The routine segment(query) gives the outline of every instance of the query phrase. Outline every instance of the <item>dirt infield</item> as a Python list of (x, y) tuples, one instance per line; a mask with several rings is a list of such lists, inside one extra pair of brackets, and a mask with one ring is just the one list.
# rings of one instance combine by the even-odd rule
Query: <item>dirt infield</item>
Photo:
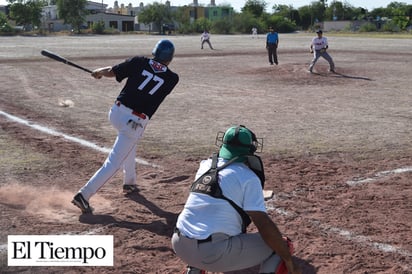
[[(211, 40), (216, 50), (200, 49), (200, 36), (170, 36), (176, 47), (176, 56), (170, 68), (180, 75), (180, 82), (152, 119), (138, 148), (138, 156), (149, 164), (138, 164), (138, 183), (141, 188), (140, 195), (126, 197), (121, 194), (121, 173), (111, 180), (90, 201), (95, 210), (93, 216), (83, 216), (70, 202), (73, 195), (101, 165), (115, 138), (115, 132), (108, 122), (107, 114), (122, 86), (111, 79), (95, 80), (85, 72), (40, 56), (41, 49), (48, 49), (91, 69), (116, 64), (133, 55), (149, 55), (159, 36), (128, 35), (119, 36), (0, 37), (1, 96), (0, 101), (0, 211), (0, 273), (182, 273), (185, 264), (174, 256), (170, 243), (174, 223), (185, 201), (199, 161), (216, 150), (214, 143), (216, 133), (236, 124), (244, 124), (264, 139), (263, 159), (267, 176), (266, 189), (274, 189), (275, 197), (267, 202), (268, 211), (283, 232), (295, 241), (295, 258), (306, 273), (412, 273), (412, 79), (412, 39), (345, 37), (327, 36), (329, 40), (330, 52), (336, 64), (337, 74), (328, 73), (327, 61), (320, 59), (313, 74), (306, 72), (310, 61), (309, 44), (313, 34), (280, 34), (279, 66), (270, 66), (267, 60), (263, 36), (259, 39), (239, 35), (227, 36), (212, 35)], [(26, 235), (68, 234), (114, 235), (114, 267), (7, 267), (7, 235)], [(256, 268), (235, 273), (256, 273)]]

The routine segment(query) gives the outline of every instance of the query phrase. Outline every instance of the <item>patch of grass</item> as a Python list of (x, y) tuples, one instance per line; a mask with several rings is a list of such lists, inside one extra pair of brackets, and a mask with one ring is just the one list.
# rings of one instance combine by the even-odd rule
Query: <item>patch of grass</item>
[(400, 33), (380, 32), (327, 32), (328, 37), (329, 36), (342, 37), (351, 37), (370, 38), (374, 38), (403, 39), (412, 39), (412, 33), (405, 33), (407, 32)]
[(15, 139), (4, 131), (0, 129), (0, 153), (2, 156), (0, 159), (0, 173), (5, 177), (14, 177), (15, 175), (19, 175), (27, 173), (32, 173), (35, 171), (42, 171), (50, 169), (50, 167), (54, 166), (54, 161), (45, 155), (34, 151), (28, 144), (22, 143)]

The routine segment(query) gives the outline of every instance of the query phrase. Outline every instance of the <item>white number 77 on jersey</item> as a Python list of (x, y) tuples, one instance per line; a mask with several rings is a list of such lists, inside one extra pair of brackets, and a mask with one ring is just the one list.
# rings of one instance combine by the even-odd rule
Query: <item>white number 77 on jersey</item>
[(163, 85), (164, 81), (163, 79), (149, 72), (150, 71), (143, 70), (142, 75), (147, 77), (146, 78), (139, 86), (138, 89), (141, 91), (143, 91), (146, 85), (152, 80), (158, 83), (154, 86), (148, 93), (151, 95), (152, 95)]

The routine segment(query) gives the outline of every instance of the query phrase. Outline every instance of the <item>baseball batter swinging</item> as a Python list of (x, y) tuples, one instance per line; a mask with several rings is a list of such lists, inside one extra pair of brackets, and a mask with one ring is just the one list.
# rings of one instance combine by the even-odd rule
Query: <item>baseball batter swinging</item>
[(108, 180), (114, 176), (116, 172), (122, 168), (124, 173), (123, 186), (123, 193), (129, 194), (137, 191), (135, 163), (137, 145), (150, 119), (168, 94), (170, 94), (180, 79), (177, 74), (171, 71), (168, 67), (173, 58), (175, 49), (173, 43), (168, 40), (160, 40), (155, 46), (152, 52), (153, 58), (148, 58), (141, 56), (137, 56), (130, 58), (123, 62), (112, 67), (105, 67), (94, 70), (91, 75), (98, 80), (103, 77), (114, 77), (119, 82), (127, 78), (126, 83), (111, 108), (109, 114), (109, 120), (118, 133), (117, 137), (110, 153), (101, 167), (78, 192), (73, 198), (72, 203), (81, 209), (82, 213), (92, 213), (92, 209), (89, 204), (89, 200)]
[(328, 42), (326, 37), (323, 37), (323, 33), (321, 29), (316, 32), (318, 36), (313, 38), (310, 47), (310, 52), (314, 54), (314, 56), (309, 67), (309, 72), (311, 73), (313, 72), (313, 68), (316, 63), (320, 57), (322, 57), (328, 61), (330, 67), (329, 71), (331, 72), (335, 72), (335, 66), (332, 58), (327, 52), (328, 46)]

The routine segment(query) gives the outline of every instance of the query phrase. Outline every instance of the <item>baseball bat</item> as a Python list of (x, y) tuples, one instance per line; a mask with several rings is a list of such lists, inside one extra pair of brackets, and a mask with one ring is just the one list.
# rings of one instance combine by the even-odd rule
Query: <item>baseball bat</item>
[(89, 73), (92, 73), (92, 71), (79, 65), (74, 63), (59, 55), (51, 52), (47, 50), (42, 50), (41, 53), (42, 55), (52, 59), (56, 61), (61, 62), (68, 65), (72, 66), (85, 71)]

